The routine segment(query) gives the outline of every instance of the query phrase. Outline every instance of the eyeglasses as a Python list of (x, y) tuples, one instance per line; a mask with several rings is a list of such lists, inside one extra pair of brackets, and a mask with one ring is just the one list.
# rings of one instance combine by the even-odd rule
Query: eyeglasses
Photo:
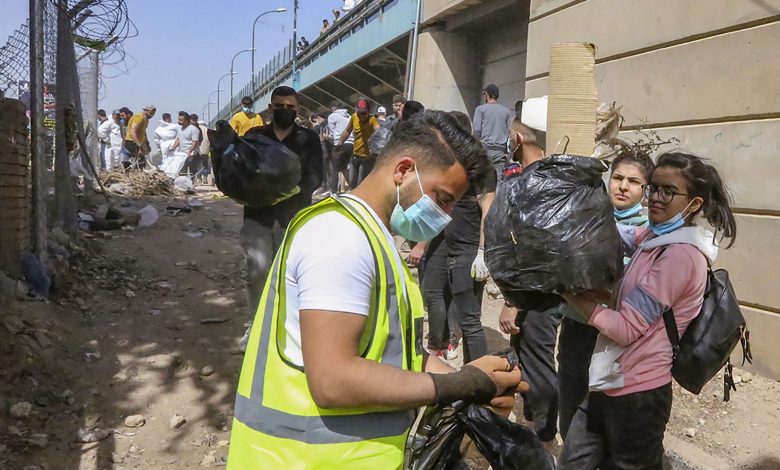
[(667, 204), (671, 202), (675, 196), (688, 196), (688, 194), (676, 192), (670, 186), (658, 186), (651, 183), (649, 184), (643, 185), (643, 194), (646, 200), (650, 201), (654, 194), (658, 194), (658, 201), (664, 204)]

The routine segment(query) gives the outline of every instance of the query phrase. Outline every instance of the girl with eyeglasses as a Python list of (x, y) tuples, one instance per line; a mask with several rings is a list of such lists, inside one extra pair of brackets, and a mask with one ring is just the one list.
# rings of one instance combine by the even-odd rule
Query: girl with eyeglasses
[[(716, 169), (698, 156), (673, 151), (660, 156), (650, 182), (642, 188), (649, 210), (648, 228), (619, 226), (627, 255), (633, 255), (627, 268), (615, 302), (607, 306), (601, 304), (605, 296), (592, 293), (563, 295), (568, 303), (579, 311), (599, 332), (590, 367), (588, 398), (576, 413), (565, 441), (558, 469), (662, 469), (664, 431), (670, 415), (672, 400), (672, 350), (662, 318), (664, 311), (672, 309), (681, 336), (702, 307), (708, 264), (714, 263), (718, 249), (717, 239), (730, 238), (729, 248), (736, 238), (736, 220), (730, 207), (728, 191)], [(714, 233), (694, 224), (697, 218), (704, 219), (715, 229)]]

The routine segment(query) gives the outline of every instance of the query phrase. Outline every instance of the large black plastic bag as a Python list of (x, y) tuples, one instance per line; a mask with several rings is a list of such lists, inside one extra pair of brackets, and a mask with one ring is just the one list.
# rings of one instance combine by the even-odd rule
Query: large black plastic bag
[(494, 470), (551, 470), (555, 468), (553, 458), (544, 448), (534, 432), (501, 416), (482, 406), (457, 402), (451, 407), (427, 407), (410, 445), (408, 466), (410, 470), (454, 470), (468, 469), (459, 448), (465, 433), (469, 436)]
[(561, 301), (559, 294), (608, 289), (622, 276), (623, 264), (622, 243), (614, 220), (613, 211), (602, 177), (606, 167), (599, 159), (569, 155), (554, 155), (531, 164), (520, 174), (508, 178), (499, 185), (496, 198), (486, 218), (485, 227), (486, 250), (485, 258), (492, 277), (508, 302), (521, 309), (544, 310), (553, 307)]
[(301, 158), (281, 143), (258, 134), (248, 134), (242, 137), (237, 136), (227, 121), (220, 120), (216, 124), (216, 130), (208, 130), (211, 147), (211, 155), (216, 185), (225, 194), (243, 205), (258, 208), (269, 206), (281, 195), (290, 192), (299, 184), (301, 177)]

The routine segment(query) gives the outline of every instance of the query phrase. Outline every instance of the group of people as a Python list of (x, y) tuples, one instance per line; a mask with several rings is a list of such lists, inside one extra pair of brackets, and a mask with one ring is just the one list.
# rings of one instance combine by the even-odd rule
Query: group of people
[(150, 163), (151, 156), (160, 155), (155, 165), (173, 179), (181, 174), (205, 181), (210, 172), (209, 153), (210, 149), (205, 122), (199, 120), (198, 115), (180, 111), (175, 124), (170, 113), (163, 113), (158, 126), (153, 133), (153, 139), (156, 149), (152, 148), (147, 133), (150, 121), (156, 113), (156, 108), (153, 104), (144, 107), (140, 113), (133, 113), (127, 106), (113, 110), (109, 117), (103, 109), (98, 110), (98, 128), (97, 133), (100, 144), (100, 161), (102, 170), (111, 171), (121, 165), (124, 170), (134, 169), (145, 170)]
[[(246, 352), (236, 398), (228, 468), (367, 468), (400, 468), (403, 464), (406, 438), (420, 405), (447, 405), (462, 399), (490, 406), (508, 415), (518, 392), (523, 397), (526, 416), (541, 440), (551, 444), (559, 430), (564, 439), (558, 468), (661, 468), (664, 430), (671, 410), (672, 350), (660, 316), (671, 308), (681, 335), (702, 307), (707, 268), (717, 256), (716, 233), (733, 240), (737, 229), (724, 183), (714, 168), (698, 156), (677, 152), (663, 154), (655, 161), (643, 153), (623, 151), (612, 164), (607, 186), (627, 255), (626, 275), (614, 292), (565, 293), (563, 305), (544, 312), (522, 311), (506, 304), (499, 323), (518, 353), (521, 368), (512, 368), (506, 359), (489, 354), (481, 319), (481, 293), (490, 274), (484, 259), (484, 218), (496, 196), (497, 182), (517, 171), (533, 171), (534, 163), (546, 157), (546, 98), (526, 100), (518, 117), (498, 103), (498, 88), (491, 84), (483, 92), (485, 103), (477, 108), (473, 121), (463, 113), (425, 110), (420, 103), (395, 96), (391, 116), (373, 115), (369, 98), (359, 98), (352, 113), (340, 102), (333, 102), (329, 114), (300, 119), (297, 91), (285, 86), (272, 91), (268, 124), (252, 110), (252, 99), (242, 99), (243, 109), (230, 122), (238, 135), (257, 133), (283, 144), (302, 159), (301, 190), (266, 208), (245, 207), (241, 243), (247, 254), (250, 326), (240, 342)], [(464, 367), (455, 370), (446, 360), (459, 353), (456, 332), (462, 335)], [(396, 235), (414, 245), (406, 261), (396, 248)], [(421, 290), (405, 261), (420, 266)], [(427, 344), (423, 339), (423, 318), (427, 310), (429, 327)], [(312, 196), (318, 191), (325, 198), (312, 206)], [(715, 233), (695, 224), (704, 218)]]

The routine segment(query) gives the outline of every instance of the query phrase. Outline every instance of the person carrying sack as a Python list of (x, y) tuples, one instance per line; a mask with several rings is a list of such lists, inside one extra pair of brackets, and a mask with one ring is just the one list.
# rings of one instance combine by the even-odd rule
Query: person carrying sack
[[(597, 293), (567, 294), (563, 297), (600, 331), (590, 366), (590, 393), (575, 415), (567, 436), (558, 469), (633, 468), (662, 469), (664, 431), (671, 412), (673, 350), (663, 320), (664, 312), (672, 310), (680, 336), (700, 313), (704, 301), (709, 265), (714, 263), (718, 250), (716, 235), (730, 239), (730, 248), (736, 236), (736, 221), (729, 204), (728, 192), (718, 172), (700, 157), (678, 152), (660, 155), (651, 182), (643, 187), (649, 208), (649, 228), (620, 226), (627, 253), (633, 256), (622, 281), (614, 308), (600, 304), (607, 296)], [(715, 230), (715, 234), (694, 224), (697, 217), (704, 218)]]

